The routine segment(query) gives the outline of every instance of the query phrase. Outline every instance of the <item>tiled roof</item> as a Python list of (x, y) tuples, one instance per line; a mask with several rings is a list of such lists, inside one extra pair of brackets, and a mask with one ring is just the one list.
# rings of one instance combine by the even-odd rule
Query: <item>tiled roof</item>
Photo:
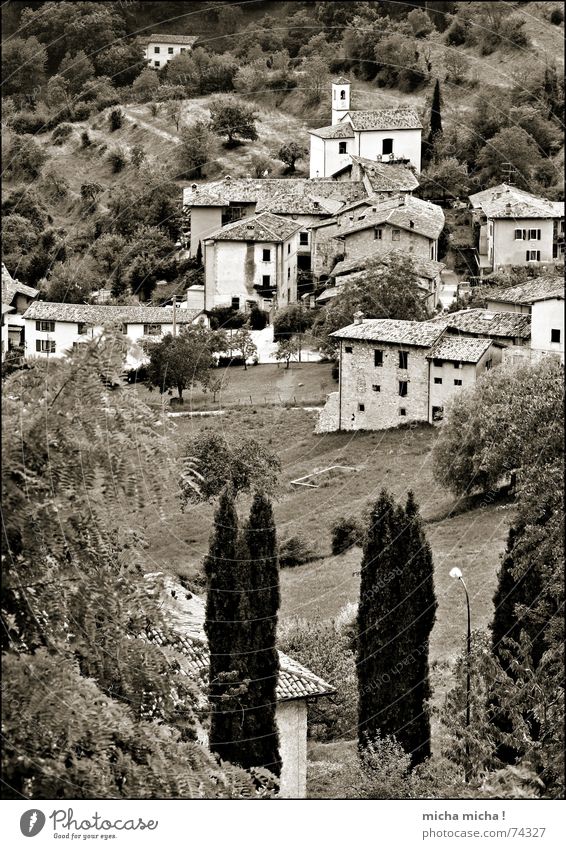
[(38, 290), (34, 288), (21, 283), (13, 278), (6, 279), (4, 275), (2, 277), (2, 301), (10, 304), (17, 294), (21, 294), (34, 299), (38, 294)]
[(148, 43), (158, 42), (163, 43), (185, 45), (192, 45), (198, 40), (198, 36), (191, 36), (171, 34), (153, 33), (147, 37)]
[(437, 205), (409, 195), (405, 195), (378, 203), (364, 211), (354, 219), (350, 226), (340, 231), (339, 235), (343, 236), (384, 223), (388, 223), (392, 226), (414, 231), (431, 239), (437, 239), (444, 225), (445, 218), (442, 208)]
[(529, 315), (511, 312), (496, 312), (480, 309), (469, 309), (438, 316), (430, 320), (444, 327), (452, 328), (461, 332), (479, 334), (490, 337), (503, 337), (528, 339), (530, 335), (530, 328), (531, 320)]
[(419, 182), (413, 170), (403, 162), (393, 162), (371, 160), (363, 157), (351, 155), (352, 162), (360, 167), (367, 178), (373, 192), (412, 191), (419, 186)]
[(333, 84), (338, 85), (348, 85), (350, 84), (350, 80), (349, 80), (343, 76), (339, 76), (339, 77), (333, 80), (332, 81)]
[[(131, 305), (120, 306), (61, 303), (39, 301), (30, 305), (22, 317), (26, 319), (52, 320), (64, 322), (85, 322), (90, 324), (99, 325), (114, 323), (133, 324), (160, 323), (170, 325), (173, 321), (173, 308), (167, 307), (150, 307)], [(190, 324), (202, 311), (177, 308), (176, 313), (176, 324)]]
[(477, 363), (492, 344), (491, 339), (483, 339), (467, 338), (456, 336), (442, 336), (432, 347), (426, 357), (430, 359), (439, 359), (444, 360)]
[(488, 218), (553, 218), (564, 217), (564, 202), (553, 202), (504, 183), (498, 186), (470, 195), (469, 199), (471, 204), (475, 208), (480, 208)]
[(339, 123), (308, 131), (310, 134), (325, 139), (335, 139), (354, 138), (354, 132), (350, 123)]
[(499, 289), (486, 293), (486, 300), (505, 303), (512, 303), (520, 305), (529, 305), (536, 301), (541, 300), (557, 298), (564, 299), (564, 279), (557, 275), (546, 275), (529, 281), (520, 285), (503, 289)]
[(281, 242), (288, 238), (300, 229), (300, 225), (293, 221), (268, 212), (263, 212), (258, 215), (244, 218), (229, 224), (210, 234), (205, 238), (217, 241), (243, 241), (266, 242)]
[(2, 301), (1, 312), (2, 316), (6, 313), (13, 312), (16, 308), (10, 304), (3, 302)]
[(368, 264), (374, 263), (387, 265), (393, 260), (397, 258), (403, 258), (411, 260), (416, 272), (419, 277), (423, 277), (431, 280), (436, 278), (446, 266), (443, 263), (418, 256), (414, 256), (398, 250), (391, 250), (385, 253), (372, 253), (361, 256), (357, 256), (340, 261), (331, 272), (331, 276), (335, 277), (357, 271), (365, 270)]
[(335, 338), (393, 343), (423, 347), (430, 347), (445, 330), (436, 324), (427, 321), (421, 322), (390, 319), (364, 319), (361, 324), (351, 324), (330, 334)]
[[(155, 629), (148, 633), (149, 639), (174, 651), (185, 674), (204, 681), (208, 672), (209, 659), (208, 644), (204, 629), (205, 617), (205, 606), (202, 599), (186, 590), (179, 584), (168, 578), (165, 582), (165, 593), (164, 601), (167, 611), (167, 617), (171, 630), (167, 635)], [(336, 691), (329, 684), (302, 665), (282, 652), (278, 652), (280, 666), (276, 690), (277, 700), (281, 701), (330, 695)]]
[(333, 214), (337, 208), (337, 203), (341, 205), (366, 197), (367, 192), (362, 181), (343, 181), (296, 178), (288, 179), (225, 178), (216, 182), (185, 187), (183, 193), (183, 204), (187, 207), (227, 206), (231, 203), (256, 204), (255, 213), (267, 211), (276, 214)]
[(416, 112), (410, 107), (400, 107), (392, 109), (366, 110), (358, 110), (350, 111), (343, 121), (350, 120), (354, 130), (360, 131), (373, 130), (402, 129), (422, 129), (422, 124)]

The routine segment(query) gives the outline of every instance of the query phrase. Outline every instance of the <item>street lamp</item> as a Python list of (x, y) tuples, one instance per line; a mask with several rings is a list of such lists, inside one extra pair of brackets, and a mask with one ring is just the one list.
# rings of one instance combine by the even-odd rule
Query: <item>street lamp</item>
[(465, 753), (466, 757), (465, 772), (465, 780), (468, 784), (470, 777), (470, 763), (469, 740), (468, 736), (470, 723), (470, 701), (471, 679), (471, 617), (469, 596), (462, 572), (457, 566), (450, 570), (449, 576), (460, 581), (464, 589), (466, 599), (467, 611), (467, 637), (466, 690), (466, 734)]

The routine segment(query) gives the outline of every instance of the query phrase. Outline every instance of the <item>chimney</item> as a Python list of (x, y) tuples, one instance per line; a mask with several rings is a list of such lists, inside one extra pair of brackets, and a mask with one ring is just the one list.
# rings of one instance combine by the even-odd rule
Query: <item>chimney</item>
[(198, 188), (198, 187), (196, 183), (193, 183), (191, 186), (192, 191), (196, 192)]
[(224, 179), (226, 180), (224, 181), (229, 181), (231, 180), (231, 176), (230, 175), (226, 175)]
[(358, 311), (354, 313), (354, 324), (359, 325), (363, 324), (364, 320), (364, 314), (362, 311)]
[(413, 229), (414, 229), (414, 221), (412, 220), (410, 220), (409, 225), (410, 223), (410, 228)]

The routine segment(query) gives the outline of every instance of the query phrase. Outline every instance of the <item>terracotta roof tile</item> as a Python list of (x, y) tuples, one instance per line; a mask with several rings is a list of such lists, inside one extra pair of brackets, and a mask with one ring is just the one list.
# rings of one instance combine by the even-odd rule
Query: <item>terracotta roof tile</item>
[[(66, 322), (85, 322), (89, 324), (100, 325), (113, 323), (132, 324), (161, 323), (166, 324), (171, 324), (173, 320), (173, 307), (157, 307), (129, 305), (121, 306), (61, 303), (40, 301), (31, 304), (23, 315), (24, 319), (51, 320)], [(191, 324), (202, 311), (177, 308), (176, 313), (176, 323), (181, 324)]]
[(354, 138), (354, 132), (350, 123), (339, 123), (308, 131), (310, 134), (325, 139), (337, 139)]
[(558, 298), (564, 299), (564, 278), (557, 275), (546, 275), (526, 282), (517, 286), (491, 291), (486, 294), (487, 300), (491, 301), (521, 305), (528, 305), (539, 300)]
[(343, 121), (350, 120), (354, 129), (359, 131), (374, 130), (401, 129), (421, 129), (422, 125), (421, 121), (416, 112), (410, 107), (400, 107), (392, 109), (364, 110), (358, 110), (350, 111)]
[(564, 202), (557, 202), (548, 200), (504, 183), (498, 186), (470, 195), (469, 199), (472, 206), (481, 209), (488, 218), (557, 218), (564, 217)]
[(501, 337), (529, 339), (531, 320), (529, 315), (510, 312), (495, 312), (482, 309), (469, 309), (438, 316), (430, 320), (441, 326), (454, 329), (466, 333), (480, 334), (485, 337)]
[(341, 230), (338, 235), (343, 236), (384, 223), (407, 230), (412, 230), (431, 239), (437, 239), (444, 225), (445, 218), (442, 208), (437, 205), (409, 195), (403, 196), (386, 200), (376, 204), (364, 211), (353, 220), (349, 226)]
[(392, 250), (382, 253), (372, 253), (345, 259), (339, 262), (331, 272), (331, 276), (336, 277), (353, 272), (365, 270), (368, 264), (373, 263), (387, 265), (393, 260), (397, 258), (401, 258), (410, 259), (418, 276), (428, 279), (435, 279), (445, 267), (443, 263), (418, 256), (413, 256), (398, 250)]
[(148, 43), (159, 42), (168, 44), (193, 45), (198, 40), (198, 36), (192, 35), (190, 36), (184, 35), (157, 33), (153, 33), (147, 37)]
[(421, 322), (390, 319), (364, 319), (361, 324), (353, 323), (330, 334), (334, 338), (408, 345), (423, 347), (430, 347), (443, 333), (444, 329), (438, 325), (427, 321)]
[(430, 359), (438, 359), (450, 361), (455, 361), (477, 363), (492, 344), (491, 339), (484, 339), (468, 338), (456, 336), (444, 336), (436, 342), (426, 356)]
[(243, 241), (266, 242), (281, 242), (287, 239), (300, 229), (300, 225), (293, 221), (268, 212), (263, 212), (258, 215), (247, 217), (231, 223), (210, 234), (205, 238), (217, 241)]
[(255, 213), (270, 212), (276, 214), (333, 214), (336, 210), (336, 201), (341, 205), (366, 197), (367, 192), (362, 181), (342, 181), (298, 178), (290, 179), (225, 178), (220, 180), (202, 185), (194, 184), (185, 188), (183, 192), (183, 203), (186, 208), (214, 206), (227, 206), (231, 203), (238, 204), (256, 204)]

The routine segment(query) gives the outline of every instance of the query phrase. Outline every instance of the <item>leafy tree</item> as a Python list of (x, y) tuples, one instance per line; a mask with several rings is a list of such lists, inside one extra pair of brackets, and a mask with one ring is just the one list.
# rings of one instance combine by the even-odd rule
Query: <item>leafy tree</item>
[(466, 165), (459, 163), (455, 157), (449, 157), (445, 159), (434, 160), (430, 163), (420, 176), (421, 190), (427, 195), (437, 197), (439, 193), (450, 197), (459, 198), (467, 195), (470, 190), (470, 182)]
[(115, 132), (123, 126), (124, 115), (122, 111), (119, 107), (111, 110), (108, 117), (110, 130), (111, 132)]
[(235, 98), (225, 97), (217, 97), (210, 103), (210, 112), (211, 116), (210, 129), (219, 136), (227, 136), (227, 143), (229, 147), (238, 143), (238, 139), (256, 140), (258, 138), (255, 123), (256, 115), (252, 109), (240, 103)]
[(200, 82), (199, 71), (197, 65), (189, 53), (176, 55), (167, 65), (167, 81), (170, 86), (182, 86), (187, 90), (194, 90), (199, 87)]
[[(261, 487), (264, 492), (271, 495), (275, 493), (281, 468), (278, 456), (265, 445), (250, 437), (241, 437), (228, 442), (225, 436), (213, 431), (204, 431), (185, 445), (183, 451), (189, 474), (188, 483), (184, 472), (181, 481), (182, 497), (185, 503), (191, 502), (208, 501), (217, 498), (226, 486), (230, 486), (235, 496), (241, 492), (250, 492)], [(192, 484), (191, 472), (194, 468), (200, 474), (198, 491)]]
[(224, 342), (222, 338), (199, 324), (185, 328), (175, 337), (170, 334), (165, 335), (161, 341), (148, 344), (147, 349), (150, 360), (148, 367), (148, 378), (151, 384), (159, 388), (160, 394), (171, 388), (176, 388), (179, 400), (183, 402), (183, 392), (198, 383), (205, 386), (210, 378), (210, 371), (215, 364), (213, 355)]
[(85, 260), (77, 267), (75, 263), (56, 263), (50, 272), (48, 280), (42, 285), (45, 300), (58, 303), (83, 303), (88, 302), (92, 291), (104, 285), (104, 281), (102, 277), (96, 275), (95, 266), (90, 261)]
[(282, 542), (279, 547), (279, 560), (280, 568), (292, 568), (312, 561), (317, 557), (310, 545), (306, 542), (304, 538), (296, 534)]
[(87, 202), (90, 206), (95, 206), (100, 195), (104, 190), (102, 186), (95, 182), (83, 183), (80, 188), (81, 198)]
[(37, 179), (41, 172), (43, 166), (47, 159), (47, 154), (39, 144), (29, 135), (22, 136), (14, 136), (10, 144), (8, 151), (8, 159), (5, 163), (5, 173), (15, 178), (21, 178), (29, 181)]
[(257, 355), (257, 348), (250, 331), (248, 327), (242, 327), (230, 338), (230, 347), (237, 350), (241, 353), (243, 361), (244, 369), (247, 370), (247, 360)]
[(407, 16), (407, 21), (410, 25), (416, 38), (423, 38), (429, 35), (433, 31), (434, 26), (430, 18), (426, 12), (415, 7)]
[(160, 85), (159, 78), (156, 72), (152, 69), (145, 67), (132, 84), (132, 91), (137, 100), (144, 102), (151, 100), (155, 95)]
[(84, 51), (82, 50), (73, 55), (66, 53), (58, 69), (58, 74), (68, 81), (70, 92), (75, 95), (80, 91), (87, 82), (93, 78), (94, 74), (94, 67)]
[(537, 144), (530, 134), (521, 127), (508, 127), (497, 132), (482, 149), (477, 157), (477, 179), (480, 186), (487, 187), (500, 183), (504, 176), (504, 164), (508, 163), (512, 165), (518, 185), (523, 188), (529, 189), (533, 181), (534, 173), (541, 163), (541, 156), (537, 148)]
[(308, 154), (306, 147), (294, 141), (292, 141), (283, 145), (279, 150), (276, 157), (288, 166), (288, 169), (292, 174), (295, 170), (295, 164), (298, 159), (304, 159)]
[(47, 59), (46, 48), (33, 36), (25, 39), (18, 37), (7, 39), (2, 50), (2, 65), (3, 95), (13, 95), (16, 101), (21, 104), (36, 97), (45, 80), (45, 70)]
[(49, 106), (54, 108), (66, 106), (67, 108), (71, 107), (73, 98), (70, 89), (69, 82), (67, 78), (57, 74), (53, 76), (48, 80), (46, 90), (46, 99)]
[(177, 131), (179, 131), (179, 125), (183, 115), (183, 103), (181, 100), (177, 100), (173, 99), (168, 102), (167, 107), (166, 113), (168, 118), (173, 122)]
[(187, 177), (201, 178), (204, 166), (210, 161), (213, 151), (213, 140), (207, 124), (203, 121), (198, 121), (182, 129), (180, 135), (180, 141), (178, 159), (178, 163), (181, 175)]
[(98, 74), (106, 74), (117, 87), (130, 86), (146, 66), (143, 48), (135, 39), (111, 44), (104, 49), (96, 53), (93, 58)]
[(333, 555), (337, 555), (349, 550), (352, 546), (362, 544), (364, 531), (360, 523), (356, 519), (343, 517), (334, 522), (331, 529), (331, 549)]
[(291, 359), (297, 355), (299, 351), (299, 342), (293, 337), (288, 337), (290, 338), (281, 339), (278, 343), (275, 355), (276, 360), (285, 362), (285, 368), (289, 370)]
[(251, 157), (250, 162), (254, 176), (257, 178), (267, 177), (273, 171), (274, 163), (272, 159), (268, 156), (260, 154), (256, 154)]

